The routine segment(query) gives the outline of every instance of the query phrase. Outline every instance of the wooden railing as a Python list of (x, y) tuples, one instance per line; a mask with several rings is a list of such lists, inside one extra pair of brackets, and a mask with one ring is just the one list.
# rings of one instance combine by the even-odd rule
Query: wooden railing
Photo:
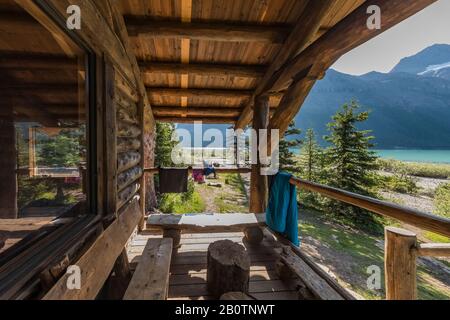
[[(385, 274), (386, 296), (387, 300), (413, 300), (417, 299), (416, 268), (416, 260), (418, 256), (446, 257), (450, 256), (450, 244), (418, 244), (416, 234), (410, 231), (398, 228), (390, 227), (385, 227)], [(407, 224), (426, 230), (450, 237), (450, 219), (437, 216), (402, 206), (360, 195), (339, 189), (295, 178), (291, 178), (290, 183), (297, 186), (301, 190), (305, 190), (318, 193), (331, 199), (338, 200), (357, 207), (362, 208), (380, 215), (396, 219)]]
[(434, 232), (445, 236), (450, 237), (450, 219), (445, 218), (426, 213), (413, 209), (387, 202), (360, 195), (339, 189), (323, 185), (296, 178), (292, 178), (290, 182), (295, 185), (300, 189), (315, 192), (332, 199), (341, 201), (372, 212), (377, 214), (396, 219), (400, 221), (422, 229)]

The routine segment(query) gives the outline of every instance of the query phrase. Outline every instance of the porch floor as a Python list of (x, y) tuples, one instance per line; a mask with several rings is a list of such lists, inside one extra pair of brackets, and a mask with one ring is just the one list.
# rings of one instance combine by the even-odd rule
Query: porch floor
[[(244, 245), (247, 249), (249, 253), (251, 262), (250, 279), (250, 295), (259, 300), (297, 300), (297, 294), (294, 285), (281, 281), (275, 271), (275, 265), (278, 254), (274, 251), (281, 246), (272, 238), (266, 236), (262, 244), (255, 246), (244, 244), (242, 240), (244, 236), (242, 232), (236, 232), (234, 233), (224, 233), (182, 234), (181, 241), (181, 246), (172, 258), (169, 285), (169, 299), (178, 300), (200, 300), (213, 299), (208, 293), (206, 283), (207, 251), (209, 244), (219, 240), (227, 239)], [(144, 233), (136, 236), (129, 245), (128, 254), (132, 269), (134, 270), (139, 260), (146, 243), (149, 238), (161, 237)]]

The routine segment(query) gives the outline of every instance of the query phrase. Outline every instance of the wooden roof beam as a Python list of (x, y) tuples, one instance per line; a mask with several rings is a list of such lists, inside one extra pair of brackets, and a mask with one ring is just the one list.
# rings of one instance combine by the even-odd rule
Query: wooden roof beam
[(253, 104), (256, 97), (264, 92), (264, 89), (271, 80), (274, 74), (276, 74), (285, 63), (294, 56), (303, 50), (317, 33), (320, 29), (321, 25), (335, 2), (334, 0), (325, 0), (321, 1), (309, 1), (307, 6), (300, 16), (295, 26), (286, 41), (284, 45), (279, 51), (272, 64), (268, 69), (264, 77), (259, 84), (252, 97), (247, 104), (236, 125), (237, 128), (244, 128), (250, 121), (253, 114)]
[(264, 76), (265, 70), (265, 66), (257, 65), (234, 65), (212, 64), (189, 64), (175, 63), (153, 62), (146, 62), (142, 61), (139, 63), (142, 73), (184, 74), (203, 76), (227, 76), (257, 78)]
[(155, 117), (155, 120), (160, 122), (175, 123), (188, 123), (201, 122), (205, 124), (233, 124), (237, 121), (237, 117), (232, 118), (220, 117), (174, 117), (158, 116), (160, 117)]
[(235, 90), (213, 89), (191, 89), (169, 88), (151, 88), (147, 87), (147, 91), (150, 97), (156, 96), (179, 97), (179, 98), (184, 97), (190, 98), (213, 97), (226, 98), (241, 99), (247, 99), (251, 97), (252, 93), (251, 91), (243, 90)]
[(241, 109), (233, 108), (209, 107), (153, 107), (152, 109), (155, 116), (173, 116), (175, 117), (181, 115), (185, 116), (206, 117), (232, 117), (236, 118), (240, 115)]
[(264, 92), (282, 90), (288, 85), (288, 89), (272, 119), (269, 126), (270, 129), (280, 129), (280, 136), (284, 133), (290, 123), (300, 109), (303, 103), (316, 81), (322, 77), (327, 69), (340, 57), (347, 52), (390, 28), (431, 4), (437, 0), (375, 0), (369, 4), (374, 5), (379, 5), (383, 14), (381, 30), (369, 30), (366, 24), (368, 16), (367, 12), (367, 5), (362, 5), (312, 45), (282, 68), (282, 72), (274, 76), (266, 87)]
[(285, 26), (246, 25), (239, 25), (223, 23), (200, 22), (186, 23), (171, 21), (157, 21), (146, 18), (131, 16), (126, 16), (125, 20), (128, 30), (130, 36), (139, 36), (141, 35), (154, 38), (165, 38), (200, 40), (230, 42), (254, 42), (277, 43), (283, 43), (289, 32), (289, 28)]

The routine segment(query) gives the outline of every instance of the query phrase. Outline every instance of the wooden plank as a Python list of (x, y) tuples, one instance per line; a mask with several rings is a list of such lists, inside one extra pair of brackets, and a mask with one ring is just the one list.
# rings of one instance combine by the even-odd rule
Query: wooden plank
[[(258, 293), (265, 293), (272, 294), (276, 292), (294, 291), (296, 289), (292, 284), (286, 283), (280, 280), (267, 280), (263, 281), (250, 281), (249, 286), (249, 293), (252, 295)], [(209, 294), (206, 283), (194, 284), (172, 285), (169, 288), (169, 297), (173, 298), (176, 297), (185, 297), (204, 296)]]
[(97, 295), (110, 273), (117, 258), (122, 251), (131, 234), (139, 222), (140, 216), (139, 204), (137, 200), (133, 200), (130, 204), (119, 216), (98, 238), (95, 242), (74, 265), (77, 265), (81, 271), (81, 290), (70, 290), (67, 288), (68, 274), (64, 275), (49, 292), (45, 295), (44, 300), (86, 300), (95, 299)]
[(202, 122), (205, 124), (209, 123), (210, 124), (233, 124), (237, 121), (237, 117), (232, 118), (222, 117), (175, 117), (157, 116), (159, 117), (155, 117), (155, 120), (159, 122), (176, 123), (187, 123)]
[(259, 65), (254, 65), (212, 64), (185, 64), (181, 63), (149, 62), (140, 61), (139, 65), (142, 73), (147, 74), (157, 73), (164, 74), (186, 74), (200, 76), (212, 76), (235, 77), (259, 78), (263, 76), (265, 71), (265, 66)]
[[(309, 1), (307, 6), (298, 20), (282, 48), (274, 59), (272, 64), (268, 69), (264, 77), (259, 83), (257, 89), (255, 90), (254, 97), (264, 92), (264, 89), (270, 81), (274, 74), (279, 71), (282, 66), (294, 56), (302, 51), (316, 35), (325, 18), (327, 17), (331, 7), (333, 7), (334, 0), (324, 0), (322, 1)], [(245, 107), (243, 112), (236, 126), (238, 128), (243, 128), (251, 121), (252, 113), (253, 99), (252, 98)]]
[(180, 115), (184, 113), (186, 116), (193, 117), (203, 117), (201, 116), (210, 117), (238, 117), (240, 114), (240, 109), (232, 108), (208, 107), (197, 107), (199, 108), (191, 107), (154, 107), (152, 109), (155, 117), (175, 117)]
[(158, 96), (177, 97), (179, 98), (184, 97), (191, 98), (200, 97), (205, 98), (207, 97), (220, 98), (247, 99), (251, 97), (252, 93), (253, 92), (246, 90), (218, 89), (191, 89), (169, 88), (159, 88), (147, 87), (147, 89), (149, 96)]
[(301, 258), (294, 254), (290, 248), (285, 248), (282, 253), (280, 257), (281, 261), (300, 278), (311, 291), (314, 295), (323, 300), (344, 300), (344, 298), (336, 291), (305, 262)]
[[(202, 264), (199, 264), (195, 265), (182, 265), (172, 266), (170, 271), (172, 275), (181, 274), (193, 274), (206, 272), (206, 265)], [(275, 270), (275, 262), (273, 261), (270, 261), (266, 262), (262, 262), (257, 264), (250, 267), (250, 271), (259, 271), (264, 270), (268, 271), (271, 270)]]
[(288, 27), (255, 25), (242, 25), (214, 23), (209, 22), (205, 23), (196, 22), (192, 23), (186, 23), (171, 21), (157, 21), (150, 19), (127, 16), (125, 20), (127, 26), (128, 32), (131, 37), (142, 36), (154, 38), (165, 38), (199, 40), (229, 42), (254, 42), (277, 43), (283, 43), (286, 38), (288, 31)]
[(164, 238), (160, 239), (149, 239), (142, 255), (142, 258), (135, 272), (127, 290), (124, 296), (124, 300), (165, 300), (168, 294), (169, 274), (172, 250), (172, 239), (168, 238)]
[(248, 227), (265, 225), (265, 214), (185, 214), (181, 215), (169, 214), (151, 214), (147, 221), (147, 227), (152, 228), (158, 227), (164, 229), (180, 229), (185, 232), (222, 232), (231, 231), (229, 232), (241, 231)]
[(422, 243), (424, 244), (419, 244), (417, 248), (417, 253), (419, 256), (438, 257), (450, 257), (450, 244), (446, 243)]
[[(207, 274), (205, 269), (205, 272), (192, 274), (183, 274), (171, 275), (169, 282), (171, 286), (174, 285), (198, 284), (206, 283), (206, 278)], [(279, 280), (279, 276), (278, 276), (277, 272), (273, 271), (261, 270), (250, 271), (250, 281), (258, 281), (275, 280)]]

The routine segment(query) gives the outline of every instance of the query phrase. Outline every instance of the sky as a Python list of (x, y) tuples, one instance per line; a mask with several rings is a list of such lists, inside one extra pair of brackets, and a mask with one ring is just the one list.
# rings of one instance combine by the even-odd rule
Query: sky
[(376, 71), (385, 73), (390, 71), (402, 58), (413, 55), (426, 48), (436, 43), (443, 44), (450, 44), (450, 0), (440, 0), (406, 20), (383, 33), (377, 37), (356, 48), (339, 59), (331, 68), (341, 72), (354, 75), (359, 75), (367, 73), (371, 71)]

